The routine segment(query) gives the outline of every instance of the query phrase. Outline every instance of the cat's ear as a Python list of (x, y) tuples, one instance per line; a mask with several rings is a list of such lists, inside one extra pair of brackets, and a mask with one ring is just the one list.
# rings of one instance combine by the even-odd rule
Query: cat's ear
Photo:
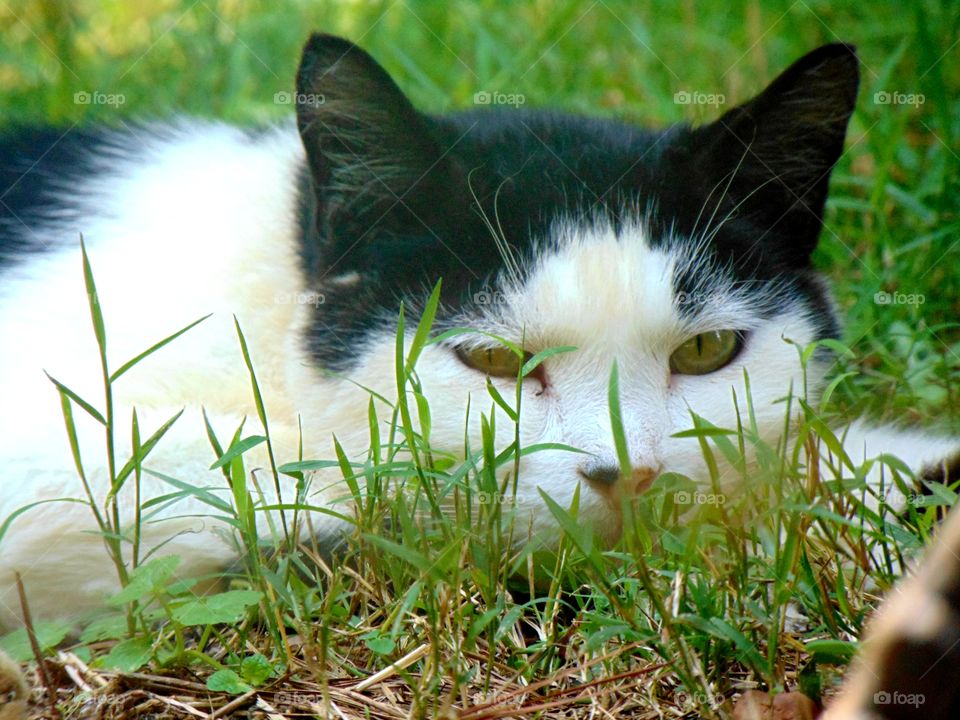
[(406, 194), (416, 185), (420, 195), (436, 184), (444, 169), (439, 162), (442, 155), (433, 136), (429, 120), (418, 112), (386, 72), (369, 54), (345, 39), (325, 34), (314, 34), (305, 46), (297, 76), (296, 110), (298, 126), (319, 200), (326, 213), (350, 214), (358, 220), (379, 218), (401, 201), (409, 206), (417, 201)]
[(725, 190), (726, 201), (720, 215), (738, 205), (736, 215), (755, 224), (756, 231), (792, 243), (791, 253), (798, 262), (807, 261), (814, 248), (822, 227), (822, 218), (831, 170), (842, 154), (847, 126), (855, 105), (859, 79), (858, 62), (854, 46), (845, 44), (830, 44), (813, 51), (797, 61), (778, 77), (758, 97), (728, 111), (718, 120), (695, 131), (701, 170), (708, 174), (717, 195)]

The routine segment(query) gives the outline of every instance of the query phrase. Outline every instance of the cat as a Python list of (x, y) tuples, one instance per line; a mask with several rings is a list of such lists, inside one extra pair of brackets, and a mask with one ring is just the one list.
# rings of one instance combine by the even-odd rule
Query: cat
[[(47, 500), (83, 496), (52, 377), (88, 400), (102, 397), (102, 373), (81, 265), (81, 234), (96, 276), (96, 303), (105, 316), (111, 369), (201, 317), (212, 315), (118, 379), (113, 398), (119, 425), (128, 428), (133, 409), (145, 436), (184, 409), (144, 465), (190, 484), (223, 487), (204, 425), (229, 438), (246, 417), (245, 433), (262, 433), (234, 319), (243, 331), (265, 404), (275, 459), (262, 444), (247, 452), (248, 467), (262, 468), (303, 457), (333, 457), (333, 433), (349, 457), (362, 459), (369, 445), (368, 406), (372, 397), (394, 398), (397, 308), (422, 309), (433, 287), (442, 279), (435, 332), (463, 326), (487, 333), (454, 335), (424, 348), (416, 368), (431, 409), (431, 445), (461, 454), (469, 402), (489, 403), (488, 381), (510, 399), (523, 359), (552, 347), (576, 348), (547, 357), (522, 383), (522, 443), (562, 443), (584, 451), (543, 450), (520, 460), (516, 496), (531, 533), (549, 543), (560, 533), (539, 492), (567, 507), (579, 491), (579, 518), (610, 541), (621, 531), (620, 500), (642, 493), (662, 471), (708, 477), (697, 438), (673, 436), (691, 425), (691, 411), (724, 428), (738, 425), (733, 396), (747, 398), (746, 372), (759, 434), (774, 443), (784, 428), (783, 396), (800, 387), (815, 400), (830, 368), (830, 355), (817, 351), (803, 368), (797, 348), (838, 335), (840, 326), (827, 284), (810, 263), (821, 231), (831, 169), (841, 155), (860, 80), (854, 47), (828, 44), (797, 60), (756, 97), (707, 124), (650, 131), (619, 122), (507, 107), (431, 116), (418, 111), (374, 58), (347, 40), (317, 33), (306, 43), (296, 79), (296, 120), (254, 130), (192, 120), (69, 130), (13, 128), (0, 133), (0, 387), (5, 410), (0, 419), (0, 522), (24, 506), (40, 502), (11, 522), (0, 544), (0, 629), (21, 623), (14, 573), (20, 573), (34, 618), (78, 619), (95, 612), (118, 587), (88, 506)], [(207, 505), (186, 496), (143, 525), (142, 547), (180, 556), (183, 575), (213, 574), (235, 559)], [(887, 453), (899, 456), (919, 474), (936, 472), (960, 447), (957, 439), (857, 422), (842, 430), (846, 449), (855, 460)], [(77, 443), (95, 497), (109, 491), (102, 424), (74, 403)], [(621, 470), (609, 416), (606, 383), (616, 360), (630, 470)], [(309, 502), (328, 507), (346, 494), (336, 472), (315, 475)], [(334, 538), (344, 524), (327, 513), (312, 513), (312, 531)], [(170, 493), (168, 482), (143, 474), (142, 500)], [(473, 447), (481, 446), (479, 412), (472, 412), (466, 432)], [(129, 432), (117, 433), (117, 458), (130, 457)], [(119, 504), (124, 528), (132, 524), (134, 507), (127, 496)], [(523, 345), (523, 357), (506, 350), (492, 335)], [(496, 439), (509, 444), (515, 429), (500, 422)], [(263, 533), (277, 512), (257, 513)], [(294, 498), (293, 482), (279, 488), (282, 501)]]

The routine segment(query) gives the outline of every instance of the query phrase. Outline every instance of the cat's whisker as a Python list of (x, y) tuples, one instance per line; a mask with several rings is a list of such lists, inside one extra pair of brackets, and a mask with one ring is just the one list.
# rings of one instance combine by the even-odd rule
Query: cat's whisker
[(779, 176), (774, 176), (757, 186), (743, 197), (709, 232), (705, 229), (705, 235), (702, 240), (706, 244), (713, 242), (717, 235), (727, 222), (735, 217), (740, 208), (749, 202), (755, 195), (772, 182), (779, 180)]
[(739, 158), (737, 163), (730, 173), (725, 177), (721, 178), (713, 187), (702, 205), (693, 229), (690, 234), (696, 236), (696, 229), (703, 211), (712, 197), (714, 190), (722, 183), (726, 180), (722, 193), (714, 206), (710, 217), (704, 229), (705, 234), (708, 232), (715, 218), (717, 213), (722, 205), (732, 184), (741, 168), (745, 159), (750, 151), (750, 145), (747, 145)]
[(493, 239), (496, 247), (504, 264), (502, 271), (512, 283), (519, 286), (521, 282), (521, 274), (519, 265), (506, 238), (497, 213), (497, 201), (501, 190), (511, 178), (506, 178), (498, 185), (494, 195), (494, 211), (497, 222), (496, 226), (491, 222), (473, 186), (472, 175), (480, 168), (474, 168), (467, 174), (467, 183), (470, 194), (474, 201), (476, 209), (480, 216), (484, 225)]
[(520, 266), (507, 239), (501, 223), (499, 211), (499, 200), (501, 192), (508, 182), (512, 182), (512, 178), (505, 178), (498, 186), (494, 194), (493, 206), (496, 223), (497, 232), (494, 233), (495, 238), (498, 242), (498, 248), (504, 260), (508, 275), (511, 280), (516, 286), (520, 286), (522, 282)]

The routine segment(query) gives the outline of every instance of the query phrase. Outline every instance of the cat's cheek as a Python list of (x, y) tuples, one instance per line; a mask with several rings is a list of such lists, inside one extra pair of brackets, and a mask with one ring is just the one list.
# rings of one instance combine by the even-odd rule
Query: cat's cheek
[[(695, 422), (693, 415), (715, 426), (723, 428), (734, 428), (738, 427), (737, 408), (732, 399), (734, 393), (739, 394), (738, 380), (742, 383), (742, 368), (735, 364), (709, 376), (690, 376), (672, 375), (668, 386), (667, 405), (669, 428), (663, 435), (663, 471), (681, 474), (697, 482), (708, 482), (709, 472), (699, 437), (674, 437), (678, 433), (693, 429)], [(722, 454), (714, 452), (717, 462), (723, 462)]]
[(709, 477), (707, 465), (703, 458), (702, 450), (696, 438), (668, 438), (664, 444), (664, 471), (672, 473), (677, 473), (698, 482)]
[[(446, 348), (432, 346), (425, 349), (418, 363), (417, 370), (423, 393), (429, 405), (431, 417), (431, 443), (436, 449), (463, 455), (465, 435), (472, 450), (483, 448), (482, 416), (495, 428), (495, 447), (497, 452), (504, 450), (515, 440), (515, 424), (498, 402), (505, 404), (516, 413), (516, 385), (514, 380), (487, 376), (477, 370), (467, 367)], [(533, 375), (522, 382), (520, 405), (521, 438), (523, 444), (541, 442), (550, 409), (555, 403), (555, 397), (543, 372), (542, 376)]]

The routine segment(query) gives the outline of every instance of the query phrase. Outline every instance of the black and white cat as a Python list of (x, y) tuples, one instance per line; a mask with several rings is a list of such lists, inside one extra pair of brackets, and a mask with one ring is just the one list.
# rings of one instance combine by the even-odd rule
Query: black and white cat
[[(395, 333), (398, 306), (421, 307), (438, 279), (444, 280), (436, 329), (469, 326), (522, 344), (528, 354), (563, 345), (577, 350), (551, 356), (522, 384), (522, 443), (565, 443), (588, 454), (543, 450), (520, 461), (518, 507), (527, 508), (534, 532), (549, 540), (558, 530), (538, 491), (567, 507), (579, 486), (581, 519), (609, 538), (619, 533), (619, 498), (641, 492), (664, 470), (706, 478), (698, 440), (673, 436), (691, 425), (691, 411), (722, 427), (737, 427), (734, 394), (744, 402), (746, 370), (758, 428), (773, 442), (784, 429), (783, 396), (805, 385), (797, 346), (838, 335), (838, 321), (824, 281), (811, 267), (832, 168), (841, 154), (859, 83), (853, 47), (829, 44), (800, 59), (758, 96), (705, 126), (649, 131), (618, 122), (510, 109), (433, 116), (419, 113), (371, 56), (343, 39), (315, 34), (305, 48), (296, 84), (296, 119), (256, 131), (197, 121), (69, 131), (15, 129), (0, 135), (0, 444), (0, 522), (20, 507), (46, 499), (82, 496), (57, 394), (44, 370), (87, 399), (102, 397), (100, 362), (86, 302), (78, 239), (82, 233), (93, 265), (114, 367), (208, 312), (213, 316), (127, 373), (115, 385), (116, 418), (126, 428), (135, 407), (145, 437), (181, 408), (187, 410), (149, 457), (150, 468), (197, 485), (223, 486), (201, 417), (204, 408), (219, 437), (229, 437), (245, 417), (248, 432), (257, 432), (257, 415), (233, 320), (238, 317), (256, 367), (278, 462), (296, 460), (302, 431), (305, 458), (331, 458), (334, 432), (348, 454), (361, 460), (368, 447), (368, 391), (395, 398)], [(77, 618), (97, 609), (117, 585), (88, 506), (50, 502), (17, 517), (0, 544), (0, 629), (20, 622), (14, 572), (21, 573), (34, 616)], [(487, 378), (511, 399), (519, 362), (486, 335), (463, 335), (425, 348), (417, 369), (432, 411), (431, 444), (454, 453), (462, 451), (468, 402), (488, 403)], [(199, 574), (221, 569), (233, 560), (204, 504), (187, 497), (144, 526), (143, 547), (180, 555), (182, 572)], [(935, 465), (959, 446), (954, 440), (857, 424), (846, 430), (846, 449), (857, 460), (883, 452), (898, 455), (918, 470)], [(97, 498), (109, 490), (101, 425), (77, 410), (80, 451)], [(622, 417), (633, 471), (620, 473), (606, 403), (612, 362), (619, 367)], [(321, 506), (344, 494), (338, 472), (314, 477), (311, 504)], [(817, 397), (830, 361), (816, 353), (805, 371), (808, 396)], [(170, 492), (167, 483), (144, 474), (142, 500)], [(316, 514), (312, 528), (324, 534), (339, 530), (329, 515)], [(468, 432), (474, 447), (481, 445), (479, 413), (471, 414)], [(263, 445), (249, 452), (249, 466), (269, 467)], [(119, 432), (117, 457), (130, 455), (128, 432)], [(124, 498), (122, 526), (132, 525), (134, 505)], [(514, 428), (499, 424), (502, 442), (512, 441)]]

